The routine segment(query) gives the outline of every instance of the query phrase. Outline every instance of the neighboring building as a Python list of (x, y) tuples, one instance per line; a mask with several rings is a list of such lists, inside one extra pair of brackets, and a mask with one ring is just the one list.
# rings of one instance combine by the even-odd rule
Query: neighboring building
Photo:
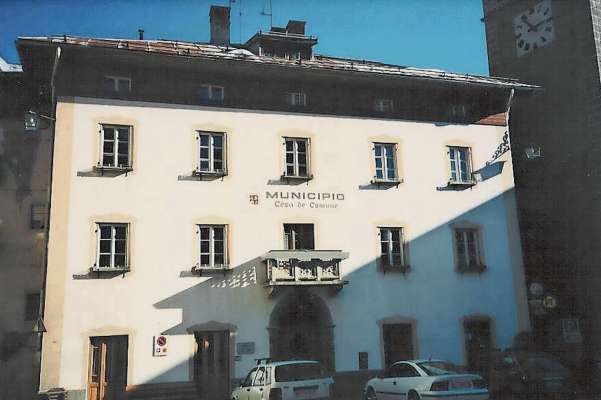
[[(601, 359), (601, 273), (599, 269), (601, 254), (601, 166), (601, 83), (599, 71), (601, 43), (601, 0), (558, 1), (554, 0), (536, 1), (484, 0), (484, 10), (491, 76), (499, 75), (526, 80), (544, 87), (544, 92), (530, 98), (518, 99), (511, 121), (512, 143), (526, 274), (530, 284), (535, 283), (531, 296), (534, 328), (548, 349), (558, 353), (575, 364), (587, 358)], [(539, 303), (550, 295), (549, 305), (557, 305), (546, 310)]]
[(51, 65), (60, 48), (60, 59), (54, 66), (57, 99), (45, 322), (40, 390), (63, 386), (71, 399), (116, 399), (126, 390), (130, 397), (202, 396), (210, 398), (227, 395), (233, 382), (242, 378), (260, 357), (318, 359), (344, 385), (359, 391), (363, 377), (397, 359), (439, 356), (483, 371), (490, 348), (509, 346), (515, 333), (529, 329), (529, 324), (506, 122), (511, 97), (530, 93), (535, 87), (509, 80), (403, 67), (312, 54), (317, 38), (306, 35), (301, 20), (255, 35), (244, 45), (229, 45), (229, 8), (211, 7), (212, 43), (64, 37), (20, 38), (17, 43), (23, 65)]
[(20, 65), (8, 64), (0, 58), (0, 399), (34, 399), (38, 388), (41, 339), (39, 335), (33, 332), (39, 328), (36, 324), (39, 316), (45, 263), (48, 189), (50, 166), (51, 135), (49, 129), (24, 131), (24, 116), (29, 107), (38, 111), (32, 104)]

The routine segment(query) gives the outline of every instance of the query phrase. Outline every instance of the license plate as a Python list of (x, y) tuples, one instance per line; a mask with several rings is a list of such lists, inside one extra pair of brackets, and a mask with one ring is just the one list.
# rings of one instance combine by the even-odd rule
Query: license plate
[(472, 383), (471, 380), (453, 380), (452, 383), (452, 387), (455, 389), (468, 389), (472, 387)]

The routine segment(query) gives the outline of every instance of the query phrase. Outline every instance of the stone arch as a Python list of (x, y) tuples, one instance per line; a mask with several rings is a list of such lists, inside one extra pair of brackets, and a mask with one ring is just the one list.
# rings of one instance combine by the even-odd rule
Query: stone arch
[(270, 356), (274, 359), (281, 360), (302, 359), (319, 361), (328, 372), (335, 372), (333, 325), (329, 308), (323, 299), (318, 295), (308, 290), (300, 289), (295, 289), (282, 298), (274, 308), (270, 316), (269, 332)]

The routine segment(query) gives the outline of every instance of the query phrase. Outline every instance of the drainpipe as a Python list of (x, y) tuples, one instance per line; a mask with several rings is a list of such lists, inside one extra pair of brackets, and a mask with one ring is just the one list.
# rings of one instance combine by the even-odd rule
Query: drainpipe
[[(50, 83), (51, 83), (51, 99), (52, 105), (51, 109), (52, 115), (50, 120), (51, 124), (50, 129), (51, 138), (50, 145), (50, 171), (48, 184), (47, 205), (47, 219), (45, 231), (45, 237), (46, 243), (44, 251), (44, 264), (42, 288), (41, 289), (39, 317), (43, 322), (45, 310), (45, 305), (48, 263), (49, 234), (50, 226), (50, 216), (53, 174), (54, 152), (54, 146), (56, 119), (56, 90), (55, 79), (57, 74), (61, 52), (61, 47), (57, 46), (55, 54)], [(40, 369), (38, 372), (38, 381), (37, 383), (38, 391), (40, 390), (41, 376), (42, 341), (44, 332), (41, 332), (39, 344), (40, 354)]]

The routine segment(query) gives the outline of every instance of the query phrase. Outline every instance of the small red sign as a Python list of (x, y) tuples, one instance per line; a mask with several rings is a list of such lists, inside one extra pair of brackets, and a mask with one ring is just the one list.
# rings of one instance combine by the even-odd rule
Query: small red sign
[(157, 339), (157, 345), (162, 347), (166, 345), (166, 337), (162, 336), (159, 336)]

